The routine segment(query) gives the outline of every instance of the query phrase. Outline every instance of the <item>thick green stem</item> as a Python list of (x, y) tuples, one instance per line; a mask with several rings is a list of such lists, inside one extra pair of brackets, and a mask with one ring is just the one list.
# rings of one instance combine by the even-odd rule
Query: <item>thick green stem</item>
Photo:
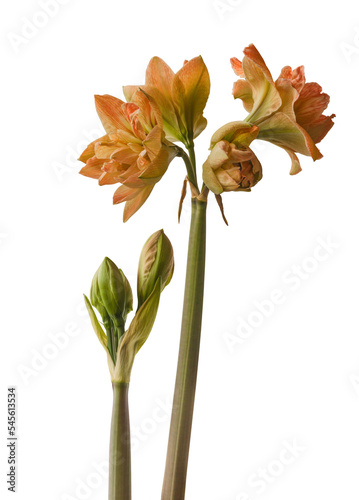
[(187, 268), (180, 345), (170, 430), (162, 495), (162, 500), (183, 500), (185, 495), (185, 489), (193, 413), (197, 375), (201, 329), (203, 302), (205, 262), (206, 228), (206, 209), (207, 203), (192, 198), (192, 213), (188, 252)]
[(113, 406), (111, 426), (109, 466), (109, 500), (131, 500), (131, 454), (130, 431), (130, 426), (128, 404), (128, 395), (129, 383), (113, 383)]

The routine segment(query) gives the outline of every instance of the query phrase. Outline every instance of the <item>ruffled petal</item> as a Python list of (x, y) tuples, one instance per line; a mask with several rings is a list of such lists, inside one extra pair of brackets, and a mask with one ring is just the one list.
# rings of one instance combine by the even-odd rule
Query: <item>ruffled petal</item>
[(316, 144), (321, 142), (321, 141), (327, 134), (334, 124), (333, 118), (337, 115), (333, 114), (327, 117), (323, 115), (315, 121), (304, 127), (305, 129)]
[(295, 104), (294, 109), (298, 123), (304, 127), (317, 120), (322, 114), (329, 104), (330, 98), (328, 94), (322, 93), (322, 87), (316, 83), (306, 83), (304, 86), (299, 98)]

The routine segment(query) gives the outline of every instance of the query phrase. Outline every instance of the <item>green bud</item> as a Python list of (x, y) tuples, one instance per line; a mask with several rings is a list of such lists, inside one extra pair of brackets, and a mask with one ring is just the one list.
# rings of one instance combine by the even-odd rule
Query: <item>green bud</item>
[(170, 241), (165, 234), (163, 230), (159, 230), (152, 235), (146, 242), (142, 250), (139, 261), (137, 285), (138, 303), (138, 310), (141, 306), (151, 294), (155, 287), (157, 280), (160, 279), (161, 287), (161, 291), (170, 283), (173, 274), (174, 266), (173, 248)]
[(132, 309), (132, 293), (130, 285), (122, 270), (118, 269), (114, 262), (110, 259), (106, 257), (93, 278), (90, 295), (93, 306), (97, 308), (101, 315), (105, 324), (109, 319), (116, 324), (118, 323), (123, 324), (127, 315)]

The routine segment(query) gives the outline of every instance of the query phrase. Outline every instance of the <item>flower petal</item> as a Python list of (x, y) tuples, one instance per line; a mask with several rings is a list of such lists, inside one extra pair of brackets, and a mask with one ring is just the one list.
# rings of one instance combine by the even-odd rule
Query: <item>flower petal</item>
[(108, 136), (107, 134), (90, 143), (82, 153), (78, 160), (83, 162), (86, 163), (88, 159), (92, 158), (95, 154), (95, 146), (97, 142), (100, 142), (108, 140)]
[(104, 160), (99, 159), (94, 156), (87, 161), (85, 166), (81, 169), (79, 173), (82, 175), (95, 179), (99, 179), (103, 173), (102, 169), (103, 163), (104, 165)]
[(153, 161), (151, 161), (150, 165), (143, 171), (139, 177), (139, 179), (146, 182), (146, 184), (153, 184), (160, 180), (167, 170), (168, 167), (173, 158), (176, 156), (176, 151), (172, 148), (167, 147), (163, 147), (159, 153)]
[(131, 199), (135, 197), (139, 194), (139, 190), (138, 189), (134, 189), (124, 185), (121, 185), (115, 192), (113, 198), (113, 204), (118, 204)]
[(299, 173), (302, 169), (298, 158), (294, 151), (288, 148), (283, 148), (289, 155), (291, 159), (292, 162), (290, 171), (290, 175), (295, 175)]
[(318, 84), (313, 82), (305, 84), (299, 98), (296, 103), (294, 108), (298, 123), (303, 127), (318, 119), (329, 104), (330, 98), (328, 94), (322, 93), (322, 87)]
[(209, 96), (210, 88), (210, 79), (208, 70), (201, 56), (198, 56), (185, 64), (175, 75), (173, 79), (172, 90), (172, 97), (178, 112), (186, 128), (187, 135), (187, 139), (191, 140), (199, 134), (198, 130), (195, 130), (195, 124), (202, 115)]
[(152, 191), (154, 186), (148, 186), (142, 189), (141, 189), (137, 196), (133, 198), (126, 202), (123, 215), (123, 222), (126, 222), (132, 215), (138, 211), (148, 198)]
[(245, 76), (243, 70), (242, 62), (238, 59), (239, 58), (234, 57), (230, 59), (230, 60), (232, 67), (236, 75), (242, 77), (240, 78), (244, 78)]
[(235, 99), (239, 98), (242, 100), (245, 110), (250, 113), (252, 111), (254, 103), (252, 88), (248, 81), (244, 80), (239, 80), (234, 83), (232, 92)]
[(231, 122), (219, 128), (212, 136), (211, 141), (210, 149), (214, 147), (217, 142), (223, 141), (233, 142), (239, 147), (244, 147), (249, 146), (252, 141), (257, 137), (259, 131), (258, 127), (249, 123), (241, 121), (234, 121), (236, 122)]
[(265, 140), (281, 147), (290, 149), (299, 153), (309, 156), (311, 156), (314, 161), (323, 157), (320, 152), (307, 132), (295, 122), (283, 113), (277, 113), (261, 123), (258, 138), (259, 139)]
[(95, 103), (97, 112), (104, 127), (107, 133), (115, 132), (118, 129), (131, 131), (131, 128), (128, 121), (128, 117), (124, 113), (122, 105), (125, 104), (121, 100), (114, 97), (110, 95), (95, 95)]
[(321, 142), (321, 141), (326, 135), (333, 126), (334, 125), (333, 118), (337, 115), (333, 114), (329, 116), (323, 115), (311, 124), (304, 127), (305, 129), (316, 144)]
[(255, 122), (264, 119), (274, 112), (277, 111), (281, 104), (281, 100), (278, 92), (275, 86), (270, 72), (265, 64), (263, 59), (253, 44), (244, 49), (245, 56), (242, 63), (245, 77), (251, 86), (254, 103), (250, 114), (247, 118), (248, 121)]
[(158, 57), (153, 57), (150, 61), (147, 68), (146, 73), (146, 84), (154, 87), (164, 96), (169, 100), (171, 100), (171, 92), (172, 82), (174, 77), (174, 73), (170, 67), (165, 63), (165, 61)]

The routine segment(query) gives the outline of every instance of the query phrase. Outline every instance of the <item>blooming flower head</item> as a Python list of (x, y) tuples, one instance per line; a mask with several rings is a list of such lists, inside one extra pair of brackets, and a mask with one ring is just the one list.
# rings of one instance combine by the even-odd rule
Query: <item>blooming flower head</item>
[(165, 139), (161, 113), (156, 103), (140, 89), (133, 93), (131, 102), (126, 103), (110, 95), (95, 96), (96, 109), (106, 132), (104, 136), (92, 142), (85, 150), (79, 159), (86, 164), (80, 171), (82, 175), (97, 179), (100, 185), (122, 183), (113, 196), (114, 205), (126, 201), (124, 212), (124, 221), (128, 220), (145, 202), (156, 184), (166, 172), (169, 164), (177, 154), (175, 146)]
[(257, 184), (262, 177), (262, 168), (259, 161), (249, 146), (257, 135), (259, 130), (257, 126), (253, 126), (244, 122), (232, 122), (222, 127), (212, 136), (211, 145), (211, 152), (203, 167), (203, 180), (207, 187), (217, 195), (229, 191), (250, 191), (253, 186)]
[(230, 60), (235, 73), (241, 78), (233, 85), (233, 96), (242, 100), (245, 108), (249, 113), (246, 121), (259, 127), (258, 139), (266, 140), (285, 149), (290, 156), (292, 161), (291, 174), (295, 174), (302, 170), (296, 152), (312, 157), (313, 161), (320, 159), (322, 155), (316, 145), (324, 138), (333, 125), (333, 119), (335, 115), (327, 116), (323, 115), (323, 111), (327, 108), (330, 98), (317, 83), (306, 83), (303, 66), (293, 69), (288, 66), (283, 68), (278, 79), (274, 81), (270, 72), (256, 47), (252, 44), (244, 49), (244, 58), (240, 62), (236, 57)]
[(169, 141), (181, 141), (188, 146), (206, 127), (207, 121), (203, 116), (203, 111), (209, 95), (210, 87), (210, 80), (208, 70), (201, 56), (185, 62), (183, 66), (176, 74), (159, 56), (151, 59), (147, 68), (145, 85), (133, 86), (125, 86), (123, 90), (127, 101), (132, 101), (134, 92), (139, 88), (154, 99), (158, 105), (163, 118), (163, 128)]

